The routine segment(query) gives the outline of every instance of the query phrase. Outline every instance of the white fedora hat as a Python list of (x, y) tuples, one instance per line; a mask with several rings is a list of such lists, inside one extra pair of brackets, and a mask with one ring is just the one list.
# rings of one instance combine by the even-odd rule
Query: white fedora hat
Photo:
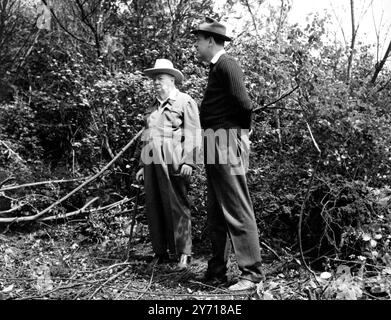
[(173, 67), (173, 63), (169, 60), (165, 59), (157, 59), (153, 68), (151, 68), (144, 70), (144, 74), (148, 76), (149, 77), (153, 77), (158, 74), (168, 74), (174, 76), (177, 82), (179, 83), (183, 81), (184, 77), (184, 76), (181, 71), (178, 70)]

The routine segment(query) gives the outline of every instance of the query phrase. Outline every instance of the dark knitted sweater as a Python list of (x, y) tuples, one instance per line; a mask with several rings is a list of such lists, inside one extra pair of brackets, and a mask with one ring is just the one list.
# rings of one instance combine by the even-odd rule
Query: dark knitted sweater
[(251, 113), (252, 105), (243, 81), (243, 73), (239, 65), (236, 60), (227, 54), (222, 54), (215, 65), (211, 66), (207, 87), (200, 108), (200, 115), (201, 125), (204, 129), (209, 128), (216, 129), (225, 128), (242, 128), (249, 129), (251, 125)]

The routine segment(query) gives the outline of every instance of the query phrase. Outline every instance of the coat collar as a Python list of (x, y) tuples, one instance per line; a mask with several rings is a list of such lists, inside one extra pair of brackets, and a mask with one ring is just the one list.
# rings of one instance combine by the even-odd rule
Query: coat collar
[(222, 49), (216, 53), (210, 62), (212, 64), (216, 64), (219, 59), (221, 56), (222, 55), (226, 53), (227, 52), (223, 49)]

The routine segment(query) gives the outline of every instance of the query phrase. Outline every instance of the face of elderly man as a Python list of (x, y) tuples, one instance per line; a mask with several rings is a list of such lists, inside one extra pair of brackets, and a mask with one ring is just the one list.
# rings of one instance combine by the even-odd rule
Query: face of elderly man
[(153, 78), (153, 82), (154, 88), (156, 92), (159, 96), (163, 98), (169, 94), (171, 89), (175, 86), (175, 78), (172, 76), (168, 74), (158, 74)]

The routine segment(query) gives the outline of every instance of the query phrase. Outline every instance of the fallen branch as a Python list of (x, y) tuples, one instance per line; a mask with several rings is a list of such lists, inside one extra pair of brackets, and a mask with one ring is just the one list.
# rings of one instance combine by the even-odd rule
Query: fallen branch
[(68, 213), (64, 214), (59, 214), (54, 216), (46, 217), (40, 220), (41, 221), (49, 221), (58, 219), (62, 219), (69, 218), (69, 217), (77, 215), (86, 211), (86, 207), (87, 208), (99, 199), (99, 197), (95, 197), (87, 203), (81, 208), (73, 212)]
[(4, 141), (0, 140), (0, 144), (1, 144), (7, 149), (9, 153), (16, 157), (20, 162), (25, 163), (25, 161), (14, 151), (7, 145)]
[(0, 211), (0, 215), (5, 215), (16, 211), (22, 208), (25, 204), (18, 206), (14, 208), (12, 208), (8, 210), (2, 211)]
[(61, 180), (55, 180), (38, 182), (23, 184), (22, 185), (6, 186), (4, 188), (0, 189), (0, 192), (6, 191), (23, 188), (25, 187), (29, 187), (47, 184), (58, 183), (63, 183), (79, 181), (86, 179), (84, 178), (77, 178), (79, 179)]
[(4, 218), (0, 219), (0, 223), (9, 223), (25, 221), (32, 221), (36, 220), (70, 197), (78, 191), (96, 179), (101, 175), (127, 150), (141, 135), (144, 129), (141, 129), (131, 141), (107, 164), (97, 173), (66, 195), (45, 209), (38, 213), (32, 216), (26, 217), (22, 217)]
[(117, 202), (107, 205), (103, 207), (99, 207), (94, 210), (95, 211), (99, 211), (111, 209), (113, 207), (124, 204), (132, 200), (134, 198), (128, 199), (130, 198), (125, 198)]
[[(14, 180), (15, 180), (15, 177), (11, 177), (13, 176), (6, 178), (4, 181), (0, 182), (0, 188), (6, 183), (9, 181)], [(1, 189), (0, 192), (2, 191)]]
[(123, 263), (119, 263), (111, 265), (108, 267), (104, 267), (93, 270), (78, 271), (81, 273), (99, 273), (103, 271), (107, 271), (111, 269), (119, 266), (128, 265), (128, 266), (132, 264), (127, 262), (121, 262)]

